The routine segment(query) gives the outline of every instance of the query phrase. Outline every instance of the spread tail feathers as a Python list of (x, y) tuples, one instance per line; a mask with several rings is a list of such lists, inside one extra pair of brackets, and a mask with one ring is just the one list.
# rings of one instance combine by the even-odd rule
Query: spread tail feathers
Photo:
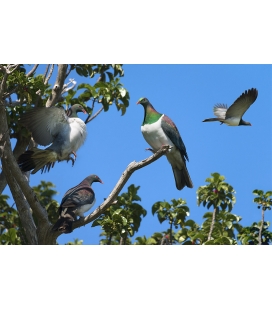
[(189, 188), (193, 188), (193, 184), (191, 180), (190, 176), (186, 167), (185, 165), (182, 170), (180, 170), (176, 168), (172, 168), (173, 170), (174, 175), (177, 189), (180, 190), (181, 190), (186, 186)]
[(60, 217), (57, 221), (52, 228), (53, 231), (58, 231), (67, 234), (72, 232), (73, 231), (72, 226), (73, 220), (70, 218), (64, 217)]
[(57, 160), (57, 155), (54, 151), (48, 150), (41, 150), (35, 147), (31, 149), (20, 155), (17, 161), (19, 166), (21, 170), (25, 172), (34, 169), (30, 174), (34, 174), (41, 169), (42, 173), (50, 170), (51, 167), (54, 167), (54, 165)]

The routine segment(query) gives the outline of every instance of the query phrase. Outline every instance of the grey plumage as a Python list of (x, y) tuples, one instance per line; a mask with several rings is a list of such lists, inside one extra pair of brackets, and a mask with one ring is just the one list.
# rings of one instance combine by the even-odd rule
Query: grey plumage
[(53, 231), (59, 231), (63, 233), (68, 233), (72, 232), (72, 223), (76, 220), (77, 216), (84, 217), (84, 213), (88, 211), (95, 203), (96, 199), (95, 198), (95, 194), (91, 186), (93, 182), (98, 182), (103, 183), (101, 179), (96, 175), (90, 175), (81, 182), (76, 186), (68, 190), (65, 194), (61, 202), (59, 209), (59, 218), (52, 228)]
[(22, 171), (29, 171), (33, 169), (32, 174), (34, 174), (41, 169), (42, 173), (48, 171), (53, 167), (56, 161), (71, 160), (74, 164), (74, 159), (69, 155), (74, 154), (76, 158), (76, 152), (86, 139), (87, 132), (85, 123), (77, 116), (77, 112), (81, 112), (86, 113), (85, 109), (80, 104), (74, 104), (69, 110), (67, 114), (63, 108), (52, 107), (48, 108), (43, 107), (39, 108), (34, 108), (25, 114), (21, 116), (20, 123), (29, 129), (32, 134), (33, 138), (39, 145), (46, 146), (52, 144), (44, 150), (35, 147), (20, 155), (18, 159), (18, 163)]
[(248, 90), (247, 90), (240, 96), (234, 102), (229, 108), (226, 104), (217, 104), (215, 105), (213, 110), (216, 117), (217, 118), (211, 118), (203, 120), (203, 122), (219, 121), (222, 125), (224, 123), (230, 126), (237, 126), (246, 125), (251, 126), (251, 124), (250, 123), (243, 120), (242, 117), (247, 110), (255, 101), (257, 99), (258, 93), (257, 89), (253, 88), (252, 88)]

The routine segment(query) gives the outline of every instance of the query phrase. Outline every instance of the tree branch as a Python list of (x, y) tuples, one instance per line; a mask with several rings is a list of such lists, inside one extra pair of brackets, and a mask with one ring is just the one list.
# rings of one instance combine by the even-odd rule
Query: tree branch
[(46, 67), (45, 74), (44, 72), (43, 78), (44, 83), (49, 69), (49, 67), (51, 65), (48, 64)]
[[(34, 222), (29, 205), (24, 196), (19, 186), (14, 177), (11, 173), (6, 173), (6, 178), (10, 188), (13, 197), (16, 204), (17, 209), (20, 216), (20, 219), (22, 223), (22, 227), (25, 232), (28, 242), (32, 245), (36, 245), (38, 244), (38, 240), (35, 223)], [(3, 170), (5, 171), (9, 171), (8, 161), (7, 160), (3, 160)]]
[(104, 107), (101, 107), (100, 110), (97, 111), (94, 115), (89, 118), (87, 116), (86, 122), (85, 120), (85, 124), (89, 123), (90, 122), (96, 117), (103, 111)]
[(46, 107), (51, 107), (51, 106), (56, 104), (57, 103), (63, 89), (64, 82), (68, 65), (64, 64), (59, 64), (58, 67), (58, 73), (55, 84), (52, 90), (52, 92), (48, 99), (46, 103)]
[(32, 76), (35, 72), (39, 65), (40, 64), (35, 64), (31, 70), (26, 74), (27, 77)]
[(261, 224), (259, 229), (258, 244), (258, 245), (262, 245), (262, 233), (264, 222), (264, 208), (262, 205), (262, 215)]
[(54, 69), (54, 64), (52, 64), (50, 70), (48, 77), (45, 79), (44, 84), (46, 85), (51, 77)]
[(213, 229), (215, 221), (215, 218), (217, 209), (215, 206), (213, 211), (212, 218), (210, 229), (208, 236), (208, 240), (206, 241), (210, 241), (211, 239)]
[[(77, 221), (73, 222), (73, 229), (75, 229), (87, 224), (93, 221), (97, 218), (108, 208), (109, 208), (112, 203), (117, 197), (118, 195), (133, 173), (135, 171), (141, 169), (157, 160), (164, 155), (165, 155), (169, 148), (169, 146), (164, 146), (160, 149), (154, 154), (146, 159), (143, 160), (139, 162), (135, 162), (130, 163), (126, 169), (122, 174), (122, 175), (114, 188), (110, 194), (104, 202), (95, 210), (89, 215), (84, 218)], [(57, 234), (60, 235), (60, 233)]]
[(74, 65), (72, 64), (70, 64), (70, 67), (67, 72), (65, 78), (67, 78), (74, 67)]
[[(24, 151), (29, 144), (30, 138), (27, 138), (23, 136), (20, 134), (19, 133), (16, 137), (17, 141), (16, 140), (16, 144), (13, 150), (13, 154), (16, 160)], [(4, 172), (2, 171), (0, 175), (0, 192), (1, 194), (4, 190), (7, 184), (7, 181)]]
[[(30, 244), (37, 244), (37, 240), (36, 229), (31, 212), (29, 206), (32, 208), (33, 212), (37, 218), (39, 224), (45, 227), (50, 227), (48, 216), (46, 211), (39, 203), (36, 196), (33, 191), (30, 187), (26, 179), (23, 175), (13, 155), (11, 147), (10, 138), (8, 134), (8, 127), (5, 109), (3, 105), (0, 105), (0, 148), (4, 143), (3, 152), (2, 160), (3, 171), (13, 195), (21, 220)], [(4, 90), (5, 86), (5, 78), (8, 74), (7, 70), (1, 84), (0, 93)], [(5, 139), (2, 138), (5, 136)], [(27, 201), (26, 203), (25, 198)]]

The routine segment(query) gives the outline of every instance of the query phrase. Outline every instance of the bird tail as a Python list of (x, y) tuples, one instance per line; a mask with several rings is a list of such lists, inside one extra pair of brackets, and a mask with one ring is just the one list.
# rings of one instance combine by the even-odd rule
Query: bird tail
[(53, 231), (56, 231), (67, 234), (72, 232), (73, 231), (72, 226), (73, 220), (71, 218), (65, 217), (60, 217), (57, 221), (52, 228)]
[(17, 161), (19, 166), (21, 170), (25, 172), (34, 169), (30, 174), (34, 174), (41, 169), (42, 173), (50, 170), (50, 168), (54, 166), (55, 162), (58, 160), (56, 152), (49, 150), (41, 150), (35, 147), (34, 147), (20, 155)]
[(186, 185), (189, 188), (193, 188), (193, 184), (187, 169), (185, 165), (184, 166), (180, 171), (179, 169), (175, 167), (175, 168), (172, 167), (175, 179), (176, 186), (178, 190), (182, 190)]
[(225, 120), (224, 119), (218, 118), (208, 118), (210, 119), (206, 119), (201, 122), (206, 122), (219, 121), (221, 122)]

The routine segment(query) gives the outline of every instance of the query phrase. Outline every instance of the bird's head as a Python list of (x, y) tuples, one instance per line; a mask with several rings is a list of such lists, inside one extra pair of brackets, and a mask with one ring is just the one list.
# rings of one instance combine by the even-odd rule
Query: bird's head
[(74, 113), (80, 112), (84, 112), (82, 113), (87, 114), (86, 110), (84, 109), (82, 105), (78, 104), (75, 104), (72, 106), (71, 107), (72, 112), (76, 112)]
[(94, 174), (92, 175), (91, 175), (88, 177), (90, 182), (91, 183), (95, 182), (99, 182), (103, 184), (102, 180), (96, 175)]
[(252, 126), (250, 122), (245, 121), (241, 119), (239, 125)]
[(137, 103), (138, 104), (140, 104), (145, 107), (146, 106), (150, 104), (150, 103), (148, 99), (143, 97), (144, 98), (140, 98)]

